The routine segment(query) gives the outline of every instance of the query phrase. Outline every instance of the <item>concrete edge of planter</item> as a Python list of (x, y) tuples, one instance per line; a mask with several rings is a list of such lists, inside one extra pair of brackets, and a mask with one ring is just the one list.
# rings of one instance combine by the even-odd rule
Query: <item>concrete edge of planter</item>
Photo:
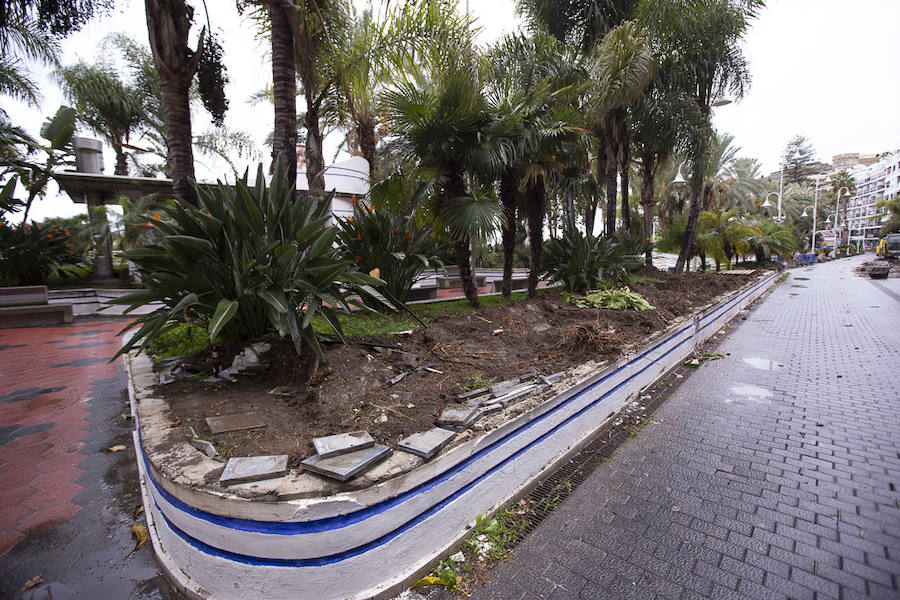
[[(209, 549), (216, 544), (238, 548), (270, 548), (278, 538), (257, 532), (211, 531), (208, 523), (196, 523), (214, 544), (198, 541), (172, 526), (173, 510), (148, 478), (157, 479), (161, 475), (147, 470), (137, 429), (135, 435), (146, 512), (156, 552), (177, 586), (192, 598), (227, 598), (241, 595), (228, 586), (220, 586), (223, 567), (234, 570), (234, 584), (252, 585), (255, 592), (278, 593), (303, 584), (323, 597), (357, 598), (386, 597), (428, 568), (435, 558), (459, 545), (477, 514), (490, 513), (527, 493), (543, 472), (566, 459), (590, 440), (592, 433), (629, 400), (690, 353), (699, 341), (699, 322), (706, 320), (704, 330), (715, 324), (702, 338), (712, 335), (730, 318), (766, 290), (776, 279), (778, 273), (771, 273), (695, 312), (695, 317), (668, 328), (643, 346), (644, 352), (632, 352), (548, 402), (465, 445), (467, 451), (479, 453), (515, 428), (531, 427), (531, 423), (545, 420), (552, 425), (556, 408), (590, 392), (595, 395), (601, 392), (591, 389), (611, 377), (609, 386), (620, 378), (621, 382), (587, 405), (554, 427), (570, 428), (552, 438), (556, 428), (542, 435), (548, 440), (563, 440), (560, 447), (551, 447), (540, 437), (516, 450), (520, 453), (528, 452), (534, 464), (509, 468), (503, 464), (517, 456), (500, 460), (500, 471), (495, 464), (484, 474), (476, 473), (465, 493), (438, 510), (444, 522), (438, 535), (433, 535), (435, 522), (432, 514), (409, 528), (419, 531), (409, 536), (404, 530), (383, 544), (380, 551), (368, 550), (320, 566), (304, 558), (295, 565), (278, 563), (279, 558), (257, 558), (262, 564), (247, 564), (235, 569), (235, 557), (216, 555), (229, 552)], [(129, 391), (136, 420), (140, 418), (129, 362)], [(646, 372), (652, 366), (690, 340), (690, 345), (669, 356), (661, 370)], [(674, 347), (657, 357), (653, 351), (681, 338)], [(378, 535), (382, 531), (363, 523), (349, 530), (370, 528), (369, 535)], [(202, 578), (218, 589), (204, 591)], [(393, 527), (407, 517), (401, 515), (385, 527)], [(614, 391), (619, 396), (612, 402), (603, 399)], [(333, 544), (332, 540), (319, 536), (322, 545)], [(641, 360), (651, 363), (636, 372)], [(454, 476), (443, 483), (451, 490)], [(395, 486), (384, 486), (381, 491), (396, 490)], [(340, 531), (334, 536), (347, 537), (347, 531)], [(645, 381), (631, 381), (640, 374)], [(422, 543), (423, 531), (429, 539)]]

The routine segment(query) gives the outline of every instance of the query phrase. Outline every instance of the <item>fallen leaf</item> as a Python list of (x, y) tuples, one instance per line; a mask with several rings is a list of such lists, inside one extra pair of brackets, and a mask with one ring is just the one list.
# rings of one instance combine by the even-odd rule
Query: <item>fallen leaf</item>
[(107, 451), (112, 453), (124, 450), (126, 449), (126, 445), (116, 445), (109, 447), (105, 448)]
[(41, 575), (37, 575), (32, 578), (27, 580), (21, 588), (22, 592), (23, 591), (30, 589), (44, 582), (44, 581)]
[(133, 518), (137, 518), (138, 516), (144, 512), (144, 510), (143, 505), (140, 504), (135, 506), (133, 513)]
[(678, 373), (675, 373), (675, 377), (678, 379), (682, 379), (683, 377), (684, 376)]
[(121, 413), (120, 416), (121, 419), (126, 420), (131, 419), (132, 417), (132, 415), (125, 413)]
[(427, 576), (422, 578), (409, 587), (413, 589), (430, 585), (438, 585), (448, 587), (451, 585), (449, 581), (441, 577)]
[(651, 420), (650, 423), (655, 424), (665, 424), (665, 421)]
[(146, 527), (141, 524), (136, 524), (129, 529), (137, 541), (135, 547), (125, 556), (123, 560), (128, 558), (132, 554), (142, 547), (148, 538), (148, 532)]

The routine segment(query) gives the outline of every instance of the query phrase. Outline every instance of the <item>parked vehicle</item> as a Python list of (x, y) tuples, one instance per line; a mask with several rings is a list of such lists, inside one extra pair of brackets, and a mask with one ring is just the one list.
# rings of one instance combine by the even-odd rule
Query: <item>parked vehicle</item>
[(900, 233), (892, 233), (883, 237), (876, 249), (876, 255), (883, 258), (896, 258), (900, 257)]

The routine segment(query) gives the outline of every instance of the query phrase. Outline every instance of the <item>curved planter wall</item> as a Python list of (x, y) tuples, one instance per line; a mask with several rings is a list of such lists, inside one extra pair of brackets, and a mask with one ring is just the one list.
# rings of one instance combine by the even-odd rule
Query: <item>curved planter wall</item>
[(154, 548), (174, 583), (190, 596), (213, 599), (300, 597), (321, 600), (386, 596), (398, 590), (466, 535), (477, 515), (490, 512), (521, 495), (545, 472), (583, 445), (607, 419), (663, 373), (672, 368), (777, 280), (777, 273), (771, 273), (690, 320), (680, 322), (653, 339), (649, 344), (497, 429), (462, 444), (414, 470), (364, 490), (334, 494), (324, 498), (278, 502), (255, 501), (185, 486), (163, 475), (148, 456), (141, 439), (143, 406), (136, 409), (132, 385), (132, 404), (138, 426), (134, 433), (145, 507)]

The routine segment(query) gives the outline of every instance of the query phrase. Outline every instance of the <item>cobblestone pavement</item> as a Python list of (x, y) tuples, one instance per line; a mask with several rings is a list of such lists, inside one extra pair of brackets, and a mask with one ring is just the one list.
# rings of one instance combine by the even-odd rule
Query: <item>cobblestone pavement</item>
[[(134, 543), (129, 528), (144, 520), (133, 515), (140, 498), (130, 432), (132, 424), (121, 416), (128, 413), (125, 378), (121, 361), (108, 362), (120, 343), (116, 335), (123, 323), (106, 320), (78, 320), (72, 325), (0, 330), (0, 598), (91, 598), (172, 598), (157, 570), (150, 543), (125, 560)], [(26, 581), (40, 575), (45, 583), (22, 591)], [(121, 443), (127, 450), (110, 454), (104, 449)]]
[(900, 280), (873, 281), (857, 277), (851, 270), (864, 259), (856, 257), (798, 269), (727, 335), (719, 350), (730, 353), (725, 359), (705, 362), (673, 394), (644, 429), (586, 481), (494, 571), (490, 581), (474, 595), (474, 599), (763, 598), (900, 598), (900, 383)]

